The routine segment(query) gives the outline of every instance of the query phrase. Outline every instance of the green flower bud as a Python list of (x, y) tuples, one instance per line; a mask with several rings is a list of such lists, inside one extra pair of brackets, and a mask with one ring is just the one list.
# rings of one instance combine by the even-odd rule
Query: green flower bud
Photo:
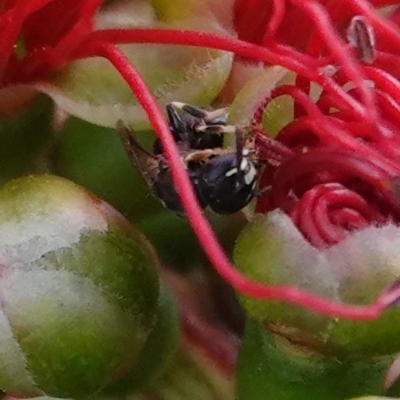
[(151, 247), (142, 235), (135, 231), (118, 212), (77, 185), (61, 178), (47, 175), (26, 177), (9, 182), (0, 189), (0, 264), (2, 268), (0, 335), (0, 389), (18, 396), (47, 395), (57, 397), (75, 397), (93, 393), (116, 379), (135, 363), (153, 327), (158, 298), (157, 260)]
[[(381, 227), (371, 226), (361, 231), (355, 232), (336, 245), (323, 250), (317, 249), (308, 243), (294, 225), (291, 219), (280, 211), (275, 211), (258, 218), (247, 226), (238, 239), (234, 252), (234, 261), (237, 267), (252, 279), (272, 285), (290, 285), (314, 293), (332, 301), (355, 305), (369, 304), (394, 281), (400, 276), (400, 255), (399, 251), (400, 231), (397, 226), (390, 224)], [(329, 317), (294, 305), (276, 301), (263, 301), (241, 296), (242, 303), (248, 312), (256, 318), (269, 324), (276, 330), (293, 340), (300, 338), (310, 346), (324, 353), (328, 352), (341, 358), (355, 355), (367, 357), (397, 353), (400, 349), (400, 312), (398, 308), (388, 310), (376, 321), (352, 321)]]
[(156, 319), (152, 332), (150, 333), (137, 361), (131, 370), (124, 374), (122, 378), (104, 389), (103, 393), (111, 397), (128, 393), (132, 393), (137, 389), (146, 386), (160, 376), (171, 364), (174, 360), (178, 348), (180, 335), (179, 328), (179, 320), (178, 311), (171, 293), (166, 285), (161, 285), (160, 295)]
[(279, 400), (295, 399), (300, 400), (343, 400), (362, 395), (366, 393), (373, 395), (384, 395), (383, 381), (388, 367), (393, 357), (389, 356), (377, 357), (373, 359), (364, 359), (356, 357), (343, 360), (339, 360), (331, 355), (316, 353), (304, 347), (298, 342), (290, 342), (279, 336), (267, 331), (263, 325), (253, 320), (249, 319), (239, 359), (237, 371), (237, 398), (248, 400), (270, 399)]

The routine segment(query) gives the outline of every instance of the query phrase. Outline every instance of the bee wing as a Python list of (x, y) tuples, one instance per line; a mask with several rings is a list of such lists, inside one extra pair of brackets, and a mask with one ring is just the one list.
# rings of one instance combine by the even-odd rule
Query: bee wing
[(202, 162), (206, 161), (212, 157), (216, 156), (221, 155), (232, 153), (232, 150), (228, 149), (216, 148), (217, 149), (212, 149), (196, 150), (188, 152), (187, 152), (183, 158), (184, 163), (195, 162)]
[(152, 187), (154, 182), (158, 175), (160, 170), (160, 162), (159, 158), (148, 151), (138, 142), (134, 136), (132, 131), (123, 124), (122, 121), (118, 121), (117, 126), (117, 130), (125, 150), (132, 163), (137, 167), (147, 184)]

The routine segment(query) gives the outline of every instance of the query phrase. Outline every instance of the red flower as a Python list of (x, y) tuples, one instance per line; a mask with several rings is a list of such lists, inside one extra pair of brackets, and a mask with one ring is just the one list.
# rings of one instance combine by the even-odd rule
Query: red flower
[[(272, 92), (270, 99), (283, 95), (292, 96), (295, 102), (295, 119), (278, 133), (277, 139), (294, 152), (289, 161), (282, 166), (273, 180), (273, 191), (270, 197), (259, 200), (258, 211), (263, 212), (278, 207), (288, 213), (311, 243), (319, 248), (334, 244), (343, 239), (350, 231), (360, 229), (371, 224), (383, 224), (389, 219), (398, 221), (400, 216), (396, 196), (393, 192), (396, 178), (399, 174), (399, 110), (398, 95), (400, 87), (396, 79), (397, 71), (392, 68), (398, 55), (379, 49), (379, 43), (385, 43), (385, 33), (381, 26), (370, 15), (353, 17), (344, 30), (339, 28), (348, 20), (349, 8), (344, 7), (341, 14), (337, 8), (330, 11), (330, 1), (325, 8), (315, 2), (294, 2), (305, 18), (310, 19), (311, 33), (305, 46), (315, 63), (331, 54), (325, 65), (333, 68), (331, 75), (326, 82), (330, 87), (328, 91), (326, 85), (316, 101), (310, 100), (310, 81), (299, 76), (295, 85), (279, 87)], [(330, 22), (332, 16), (338, 21), (339, 29)], [(318, 69), (314, 67), (309, 60), (309, 70), (318, 73)], [(270, 169), (268, 175), (263, 178), (267, 181), (273, 179)], [(372, 88), (367, 87), (367, 81)]]

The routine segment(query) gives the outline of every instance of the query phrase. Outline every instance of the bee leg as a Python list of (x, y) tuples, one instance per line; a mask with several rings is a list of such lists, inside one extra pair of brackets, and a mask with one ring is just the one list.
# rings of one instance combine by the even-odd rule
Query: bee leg
[(254, 194), (255, 197), (261, 197), (270, 192), (272, 188), (272, 186), (270, 185), (268, 186), (267, 186), (262, 189), (257, 189)]
[(210, 124), (208, 125), (200, 125), (195, 127), (196, 132), (210, 134), (219, 134), (221, 135), (225, 133), (233, 134), (237, 133), (236, 132), (237, 127), (233, 125)]
[(209, 149), (199, 150), (193, 151), (187, 154), (186, 155), (183, 160), (186, 164), (190, 162), (201, 162), (207, 160), (211, 157), (212, 157), (225, 154), (232, 153), (232, 150), (228, 149), (217, 148), (215, 149)]
[(198, 107), (190, 105), (186, 103), (176, 101), (169, 104), (176, 109), (180, 110), (196, 118), (202, 119), (207, 123), (213, 124), (213, 123), (226, 125), (226, 121), (228, 113), (228, 108), (222, 108), (214, 110), (208, 111)]
[(196, 118), (204, 119), (207, 115), (207, 111), (201, 108), (184, 103), (182, 102), (174, 101), (168, 104), (176, 110), (179, 110), (185, 112), (190, 115)]

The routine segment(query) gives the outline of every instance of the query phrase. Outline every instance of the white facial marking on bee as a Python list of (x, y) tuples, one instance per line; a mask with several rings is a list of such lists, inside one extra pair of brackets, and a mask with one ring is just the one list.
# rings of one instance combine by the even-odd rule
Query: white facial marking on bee
[(240, 170), (245, 174), (246, 174), (249, 168), (249, 161), (245, 158), (244, 157), (241, 161), (240, 166)]
[(251, 183), (255, 181), (257, 175), (257, 171), (252, 162), (244, 158), (241, 163), (241, 170), (243, 171), (244, 181), (246, 185), (248, 185), (253, 184)]

